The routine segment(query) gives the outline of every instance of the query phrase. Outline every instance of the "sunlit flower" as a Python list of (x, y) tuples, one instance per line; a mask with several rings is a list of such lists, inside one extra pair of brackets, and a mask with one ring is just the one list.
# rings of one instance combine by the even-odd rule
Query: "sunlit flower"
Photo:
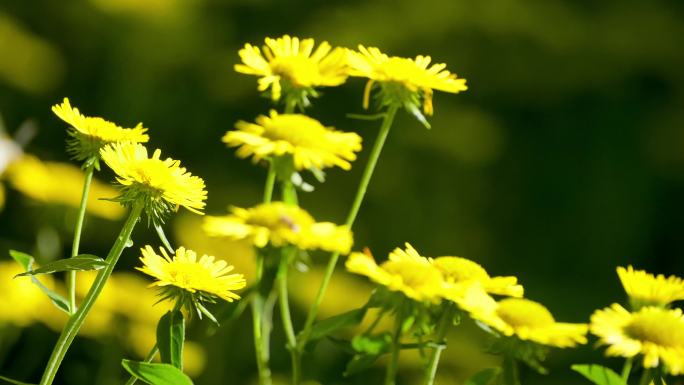
[(431, 260), (432, 264), (440, 270), (444, 276), (446, 281), (450, 283), (466, 284), (478, 282), (485, 291), (491, 294), (503, 295), (515, 297), (522, 297), (524, 292), (523, 287), (517, 283), (517, 278), (512, 276), (500, 277), (490, 277), (486, 270), (478, 264), (465, 258), (449, 256), (442, 256)]
[(256, 124), (243, 121), (239, 121), (236, 125), (237, 130), (227, 132), (222, 139), (229, 147), (238, 147), (237, 156), (244, 158), (251, 157), (256, 162), (265, 158), (288, 155), (292, 157), (296, 170), (311, 169), (320, 169), (336, 166), (346, 170), (351, 168), (350, 162), (356, 159), (356, 152), (361, 151), (361, 137), (355, 133), (337, 131), (330, 127), (326, 127), (316, 120), (307, 116), (298, 114), (279, 114), (273, 109), (268, 116), (260, 115), (256, 120)]
[(600, 338), (600, 343), (608, 346), (606, 350), (606, 355), (613, 356), (632, 357), (642, 354), (644, 368), (656, 368), (661, 363), (665, 364), (667, 371), (675, 375), (684, 373), (684, 318), (681, 309), (666, 309), (658, 307), (643, 307), (635, 312), (631, 313), (618, 304), (614, 304), (609, 307), (595, 312), (591, 317), (591, 332)]
[(68, 98), (64, 98), (63, 103), (52, 106), (52, 111), (61, 119), (71, 126), (69, 133), (71, 138), (68, 144), (68, 149), (70, 153), (75, 159), (80, 161), (98, 157), (100, 149), (107, 144), (123, 142), (141, 143), (149, 141), (149, 136), (144, 133), (148, 130), (142, 127), (142, 122), (133, 128), (123, 128), (100, 117), (91, 117), (82, 115), (77, 108), (71, 106)]
[(556, 322), (549, 310), (539, 303), (527, 299), (517, 298), (507, 298), (497, 302), (482, 291), (470, 290), (461, 304), (464, 309), (468, 311), (471, 317), (490, 329), (495, 330), (505, 336), (514, 336), (521, 340), (530, 341), (538, 344), (562, 348), (587, 343), (586, 334), (589, 327), (585, 324)]
[(207, 196), (204, 182), (201, 178), (192, 175), (180, 166), (180, 162), (169, 158), (162, 160), (160, 149), (155, 150), (150, 159), (147, 150), (142, 144), (126, 143), (118, 143), (104, 147), (101, 151), (102, 160), (117, 174), (117, 182), (122, 185), (122, 193), (118, 200), (125, 204), (129, 205), (134, 201), (141, 199), (145, 200), (145, 208), (148, 215), (154, 222), (163, 221), (164, 216), (180, 205), (197, 214), (202, 214)]
[(150, 245), (141, 250), (142, 254), (141, 261), (144, 266), (137, 269), (157, 279), (152, 285), (163, 287), (173, 287), (193, 296), (198, 295), (212, 297), (217, 297), (229, 302), (241, 298), (234, 291), (244, 288), (246, 284), (243, 274), (228, 274), (235, 268), (222, 260), (217, 260), (212, 256), (202, 255), (199, 259), (195, 252), (181, 247), (177, 249), (175, 254), (171, 259), (164, 249), (160, 248), (161, 256), (156, 253)]
[(420, 114), (418, 107), (422, 105), (423, 112), (427, 115), (432, 115), (433, 111), (432, 100), (433, 90), (456, 93), (466, 90), (465, 80), (460, 78), (446, 70), (446, 64), (441, 63), (430, 65), (431, 57), (419, 55), (414, 59), (385, 55), (378, 48), (359, 45), (359, 51), (349, 51), (348, 58), (350, 69), (350, 75), (368, 78), (364, 94), (364, 108), (368, 108), (371, 90), (374, 84), (378, 83), (381, 87), (381, 105), (393, 105), (406, 107), (410, 112)]
[(684, 299), (684, 282), (681, 278), (674, 276), (665, 277), (661, 274), (655, 276), (642, 270), (634, 270), (631, 265), (626, 268), (622, 267), (617, 268), (618, 275), (633, 307), (637, 309), (643, 306), (665, 306), (675, 301)]
[(314, 50), (314, 39), (301, 39), (286, 35), (276, 39), (266, 37), (262, 50), (248, 43), (239, 52), (242, 62), (234, 67), (237, 72), (258, 76), (258, 91), (265, 91), (270, 87), (272, 100), (279, 100), (283, 90), (296, 89), (294, 90), (311, 89), (320, 86), (336, 86), (344, 83), (347, 77), (347, 67), (345, 50), (340, 48), (331, 49), (330, 45), (324, 41)]
[(257, 247), (262, 248), (269, 244), (276, 247), (281, 247), (287, 245), (294, 245), (303, 250), (320, 249), (332, 252), (348, 253), (353, 243), (351, 231), (345, 226), (338, 226), (329, 222), (316, 222), (311, 215), (299, 207), (278, 202), (272, 202), (247, 209), (232, 207), (230, 215), (217, 217), (209, 216), (205, 218), (203, 228), (209, 235), (225, 237), (234, 240), (248, 239)]

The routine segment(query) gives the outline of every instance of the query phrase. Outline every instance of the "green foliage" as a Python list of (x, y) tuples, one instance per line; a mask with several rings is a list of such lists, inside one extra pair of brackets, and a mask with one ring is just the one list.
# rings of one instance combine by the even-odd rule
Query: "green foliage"
[(501, 372), (501, 368), (487, 368), (476, 373), (467, 380), (464, 385), (487, 385), (491, 383), (495, 378), (499, 376)]
[(357, 325), (363, 320), (367, 309), (365, 308), (356, 309), (325, 319), (318, 322), (313, 325), (309, 338), (310, 342), (319, 339), (337, 331)]
[(597, 385), (627, 385), (626, 381), (619, 375), (611, 369), (600, 365), (592, 364), (576, 364), (571, 366), (573, 370), (581, 374), (592, 382)]
[(0, 380), (11, 384), (18, 385), (36, 385), (34, 384), (28, 383), (15, 380), (4, 376), (0, 376)]
[[(46, 294), (57, 308), (71, 315), (71, 309), (69, 303), (65, 298), (43, 285), (35, 276), (31, 275), (30, 278), (32, 283), (38, 287), (42, 292)], [(22, 266), (25, 270), (30, 271), (35, 260), (31, 255), (14, 250), (9, 251), (11, 257)]]
[(49, 274), (57, 272), (74, 271), (82, 271), (99, 270), (107, 266), (107, 262), (101, 258), (90, 254), (83, 254), (70, 258), (62, 259), (48, 263), (35, 270), (29, 270), (24, 273), (18, 274), (17, 277), (22, 276), (27, 276), (41, 274)]
[(167, 312), (160, 320), (157, 327), (157, 345), (159, 349), (162, 362), (170, 364), (177, 368), (182, 370), (183, 366), (183, 349), (185, 334), (185, 321), (181, 312), (177, 310)]
[(144, 382), (151, 385), (193, 385), (192, 380), (179, 369), (172, 365), (163, 363), (150, 363), (133, 361), (124, 359), (122, 361), (122, 365), (131, 375)]

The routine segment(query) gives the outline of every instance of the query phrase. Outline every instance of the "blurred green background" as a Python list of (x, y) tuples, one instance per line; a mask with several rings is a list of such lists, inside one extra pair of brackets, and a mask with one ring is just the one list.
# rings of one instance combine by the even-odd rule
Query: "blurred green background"
[[(403, 113), (394, 126), (355, 228), (356, 247), (370, 246), (378, 258), (408, 240), (426, 256), (457, 255), (475, 259), (496, 275), (517, 275), (526, 287), (526, 295), (547, 305), (560, 321), (585, 322), (593, 310), (624, 299), (614, 267), (629, 264), (657, 273), (684, 274), (684, 3), (676, 0), (640, 1), (489, 0), (287, 1), (153, 0), (25, 1), (0, 0), (0, 112), (10, 135), (27, 119), (33, 119), (39, 133), (25, 150), (45, 160), (69, 162), (64, 150), (65, 126), (49, 109), (66, 96), (87, 115), (99, 115), (128, 127), (142, 120), (152, 137), (150, 147), (160, 148), (206, 180), (209, 193), (207, 213), (224, 214), (226, 205), (251, 206), (260, 200), (265, 171), (237, 158), (219, 139), (239, 119), (250, 120), (272, 107), (256, 90), (256, 78), (233, 72), (240, 46), (287, 33), (343, 46), (372, 45), (394, 55), (428, 54), (468, 81), (469, 91), (456, 95), (436, 93), (431, 131)], [(9, 187), (0, 220), (0, 260), (7, 260), (7, 248), (31, 251), (44, 260), (68, 255), (75, 210), (43, 206)], [(219, 331), (195, 322), (190, 335), (206, 349), (204, 370), (196, 374), (196, 384), (255, 384), (255, 372), (248, 312), (235, 321), (225, 321)], [(0, 374), (37, 382), (57, 334), (39, 323), (24, 328), (5, 322), (0, 331)], [(124, 375), (117, 362), (132, 352), (103, 338), (79, 338), (60, 371), (57, 384), (117, 384)], [(361, 113), (362, 79), (351, 79), (342, 87), (326, 89), (309, 112), (327, 125), (360, 133), (369, 148), (378, 124), (347, 119), (345, 113)], [(317, 218), (342, 222), (368, 153), (364, 151), (350, 173), (334, 169), (314, 193), (303, 195), (300, 200)], [(452, 337), (440, 370), (441, 384), (457, 384), (477, 369), (496, 362), (481, 351), (483, 333), (467, 325)], [(349, 357), (329, 343), (321, 343), (306, 361), (308, 376), (325, 384), (367, 384), (381, 382), (382, 366), (344, 380), (340, 375)], [(568, 369), (571, 363), (603, 359), (589, 347), (551, 353), (548, 377), (523, 370), (524, 384), (575, 384), (583, 381)], [(80, 250), (104, 256), (121, 222), (89, 217)], [(286, 375), (289, 361), (277, 320), (272, 350), (274, 371)], [(181, 242), (194, 227), (188, 214), (172, 221), (175, 242)], [(406, 359), (399, 384), (413, 384), (420, 372), (416, 360)], [(137, 246), (157, 240), (142, 225), (134, 236)], [(125, 251), (122, 269), (137, 265), (136, 248)], [(297, 325), (303, 321), (305, 298), (295, 310)], [(312, 296), (316, 285), (299, 287), (300, 297)], [(325, 301), (332, 303), (350, 301), (331, 294)], [(111, 173), (97, 174), (101, 181), (111, 181)]]

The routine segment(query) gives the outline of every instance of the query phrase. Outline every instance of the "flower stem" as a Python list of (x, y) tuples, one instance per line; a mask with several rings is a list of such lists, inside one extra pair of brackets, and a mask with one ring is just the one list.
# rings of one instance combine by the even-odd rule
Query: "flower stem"
[(265, 184), (263, 203), (267, 203), (271, 202), (275, 183), (276, 176), (276, 172), (274, 163), (269, 161), (269, 166)]
[[(80, 241), (90, 187), (94, 171), (94, 162), (91, 162), (85, 171), (85, 177), (79, 209), (74, 232), (74, 240), (73, 238), (71, 257), (73, 258), (79, 254)], [(66, 278), (68, 289), (69, 308), (72, 315), (76, 312), (76, 297), (75, 293), (76, 281), (76, 271), (69, 271)]]
[[(352, 227), (364, 198), (369, 184), (377, 163), (387, 137), (395, 117), (398, 107), (394, 106), (390, 106), (387, 110), (377, 137), (370, 154), (367, 165), (363, 172), (353, 203), (346, 219), (345, 225)], [(317, 316), (318, 310), (326, 291), (340, 255), (341, 254), (337, 252), (332, 254), (327, 266), (320, 286), (315, 299), (308, 312), (304, 328), (300, 336), (298, 343), (298, 348), (301, 352), (305, 347)]]
[(58, 369), (67, 351), (74, 339), (92, 307), (103, 289), (115, 266), (122, 252), (130, 238), (132, 232), (141, 214), (143, 207), (142, 203), (136, 202), (133, 206), (127, 219), (119, 235), (107, 256), (106, 260), (107, 264), (104, 269), (100, 270), (84, 300), (80, 308), (69, 319), (56, 344), (43, 374), (40, 385), (51, 385), (54, 379)]
[(388, 364), (386, 372), (385, 385), (393, 385), (395, 384), (398, 365), (399, 354), (401, 346), (400, 340), (403, 318), (403, 313), (400, 309), (396, 314), (394, 330), (392, 339), (390, 360)]
[(509, 354), (511, 353), (506, 353), (503, 360), (503, 383), (507, 385), (520, 385), (519, 371), (516, 359)]
[(632, 368), (633, 362), (633, 358), (631, 357), (627, 359), (626, 360), (621, 373), (621, 377), (626, 384), (627, 382)]
[[(156, 343), (155, 344), (146, 357), (143, 362), (147, 362), (148, 363), (152, 361), (159, 351), (158, 346)], [(137, 379), (135, 376), (131, 376), (128, 380), (124, 385), (133, 385), (136, 383)]]
[[(435, 344), (442, 344), (451, 323), (454, 308), (451, 303), (447, 303), (443, 311), (438, 327), (435, 339)], [(436, 375), (438, 365), (441, 353), (445, 346), (438, 345), (434, 347), (427, 366), (426, 369), (424, 385), (433, 385)]]
[(299, 385), (301, 378), (301, 362), (298, 351), (296, 347), (297, 343), (290, 311), (288, 292), (288, 281), (287, 277), (290, 264), (296, 250), (293, 246), (283, 247), (283, 250), (277, 274), (276, 281), (279, 299), (279, 306), (284, 329), (287, 341), (287, 347), (291, 354), (292, 368), (292, 385)]
[(639, 385), (648, 385), (653, 378), (653, 373), (652, 369), (648, 368), (645, 368), (643, 372), (640, 380)]

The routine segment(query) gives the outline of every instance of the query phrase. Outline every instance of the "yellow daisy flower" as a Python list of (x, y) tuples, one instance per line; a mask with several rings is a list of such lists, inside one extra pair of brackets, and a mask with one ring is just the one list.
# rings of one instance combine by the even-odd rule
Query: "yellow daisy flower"
[(531, 341), (538, 344), (562, 348), (575, 346), (587, 342), (586, 335), (588, 328), (587, 324), (565, 323), (557, 322), (547, 308), (537, 302), (520, 298), (507, 298), (497, 302), (481, 290), (469, 290), (461, 303), (462, 308), (468, 311), (471, 317), (486, 326), (506, 336), (514, 336), (521, 340)]
[(52, 111), (61, 119), (70, 125), (73, 128), (69, 132), (73, 139), (69, 141), (69, 152), (78, 160), (85, 160), (99, 155), (99, 150), (106, 144), (121, 142), (130, 142), (141, 143), (149, 141), (149, 136), (144, 133), (148, 130), (142, 127), (142, 122), (133, 128), (123, 128), (100, 117), (90, 117), (82, 115), (78, 109), (71, 106), (68, 98), (64, 98), (63, 103), (52, 106)]
[(442, 256), (431, 260), (432, 264), (442, 272), (447, 282), (451, 283), (466, 284), (478, 282), (487, 293), (515, 297), (522, 297), (524, 292), (522, 285), (517, 284), (517, 278), (513, 276), (499, 277), (490, 277), (486, 270), (477, 263), (462, 257), (446, 256)]
[(258, 85), (258, 91), (266, 91), (270, 86), (272, 99), (276, 101), (280, 99), (283, 88), (303, 89), (321, 86), (336, 86), (345, 82), (347, 77), (347, 66), (345, 50), (340, 48), (332, 49), (328, 42), (322, 42), (314, 52), (314, 39), (301, 39), (286, 35), (276, 39), (266, 37), (262, 50), (248, 43), (238, 52), (243, 64), (235, 64), (234, 69), (240, 73), (259, 76)]
[[(419, 55), (414, 59), (385, 55), (378, 48), (359, 45), (359, 51), (349, 51), (348, 58), (351, 76), (365, 77), (369, 79), (366, 85), (364, 95), (364, 108), (368, 108), (371, 90), (376, 81), (382, 86), (385, 99), (384, 103), (405, 106), (411, 109), (418, 101), (422, 100), (423, 113), (431, 116), (433, 112), (432, 99), (433, 90), (455, 93), (467, 90), (466, 81), (449, 72), (443, 63), (430, 65), (431, 57)], [(385, 87), (392, 87), (386, 90)]]
[(318, 249), (345, 254), (349, 252), (353, 242), (351, 230), (345, 226), (338, 226), (329, 222), (316, 222), (311, 215), (299, 207), (278, 202), (264, 203), (249, 209), (231, 207), (231, 215), (218, 217), (209, 216), (205, 218), (203, 228), (208, 235), (225, 237), (235, 240), (249, 239), (256, 247), (262, 248), (269, 244), (278, 247), (293, 245), (305, 250)]
[(617, 273), (624, 288), (630, 299), (632, 306), (637, 309), (643, 306), (666, 306), (672, 302), (684, 299), (684, 282), (681, 278), (674, 276), (665, 277), (661, 274), (655, 276), (642, 270), (634, 270), (631, 265), (626, 268), (622, 267), (617, 267)]
[(160, 248), (161, 256), (157, 254), (151, 246), (147, 245), (145, 248), (141, 249), (142, 255), (140, 259), (144, 266), (135, 268), (157, 279), (152, 285), (162, 287), (172, 286), (192, 294), (199, 293), (218, 297), (231, 302), (241, 297), (233, 291), (245, 288), (246, 282), (242, 274), (228, 274), (235, 268), (222, 260), (217, 260), (212, 256), (202, 255), (199, 259), (195, 252), (181, 247), (177, 249), (175, 254), (171, 259), (164, 249)]
[(356, 160), (356, 152), (361, 151), (361, 137), (355, 133), (337, 131), (330, 127), (326, 127), (316, 120), (307, 116), (298, 114), (279, 114), (273, 109), (268, 116), (260, 115), (256, 120), (256, 124), (240, 121), (236, 125), (237, 130), (227, 132), (222, 140), (230, 147), (238, 147), (237, 156), (244, 158), (251, 157), (256, 162), (272, 156), (292, 156), (296, 170), (309, 169), (320, 169), (336, 166), (348, 171), (351, 167), (350, 161)]
[(162, 161), (160, 149), (155, 150), (152, 157), (148, 157), (147, 149), (143, 145), (135, 143), (116, 143), (104, 147), (101, 151), (101, 156), (104, 161), (117, 175), (117, 180), (123, 187), (123, 194), (117, 199), (123, 203), (129, 204), (138, 199), (145, 199), (146, 210), (150, 218), (156, 221), (163, 221), (163, 217), (179, 205), (184, 207), (193, 212), (201, 215), (207, 196), (204, 182), (201, 178), (192, 175), (180, 166), (180, 162), (169, 158)]
[(657, 367), (660, 363), (664, 363), (669, 373), (676, 375), (684, 373), (684, 317), (681, 309), (666, 309), (658, 307), (643, 307), (635, 312), (631, 313), (616, 303), (607, 308), (595, 311), (591, 318), (590, 331), (600, 338), (600, 343), (608, 346), (605, 354), (612, 356), (633, 357), (639, 354), (643, 354), (643, 367), (648, 368)]
[(440, 302), (444, 291), (443, 278), (441, 273), (428, 262), (425, 258), (411, 252), (407, 253), (398, 248), (389, 255), (388, 260), (378, 265), (369, 251), (363, 252), (354, 252), (350, 254), (345, 264), (348, 271), (365, 276), (392, 291), (401, 292), (407, 297), (420, 302), (429, 302), (436, 303)]

